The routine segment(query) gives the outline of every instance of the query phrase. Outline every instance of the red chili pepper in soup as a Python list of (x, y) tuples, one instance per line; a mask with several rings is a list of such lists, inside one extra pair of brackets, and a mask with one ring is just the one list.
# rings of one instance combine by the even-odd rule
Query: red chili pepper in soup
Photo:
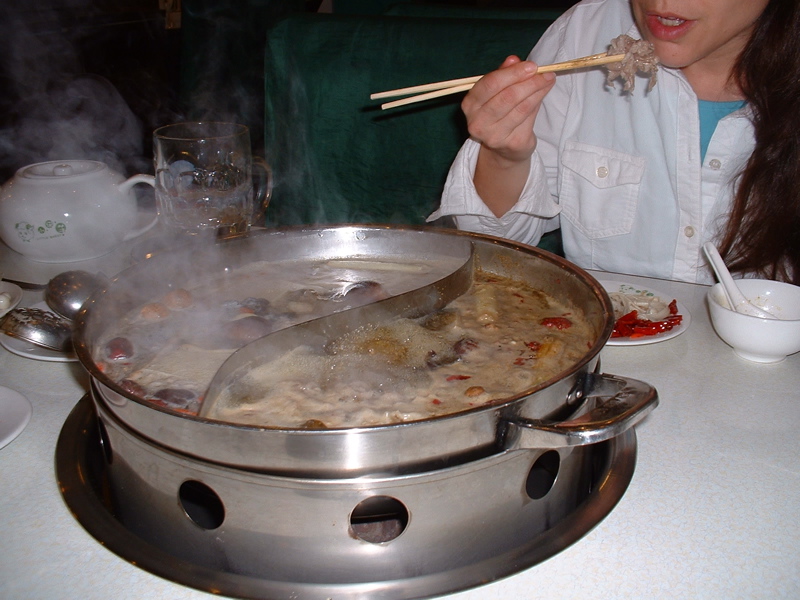
[(564, 330), (569, 328), (572, 326), (572, 322), (568, 319), (564, 317), (549, 317), (543, 318), (540, 322), (540, 324), (546, 327), (560, 330)]

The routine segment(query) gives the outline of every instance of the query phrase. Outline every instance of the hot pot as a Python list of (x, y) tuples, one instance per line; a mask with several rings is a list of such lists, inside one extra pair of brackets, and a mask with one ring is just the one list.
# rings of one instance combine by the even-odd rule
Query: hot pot
[[(657, 393), (649, 384), (598, 372), (599, 355), (613, 328), (613, 312), (606, 292), (589, 274), (565, 260), (538, 249), (495, 238), (451, 230), (386, 226), (335, 226), (260, 232), (205, 248), (195, 246), (149, 259), (127, 270), (90, 298), (76, 319), (75, 346), (79, 360), (92, 376), (91, 392), (103, 460), (104, 491), (114, 523), (139, 541), (116, 546), (147, 549), (132, 557), (141, 564), (147, 556), (165, 556), (151, 567), (167, 576), (196, 587), (244, 597), (309, 598), (407, 598), (428, 596), (470, 587), (530, 566), (578, 538), (613, 508), (630, 480), (635, 453), (634, 426), (657, 405)], [(223, 273), (260, 260), (403, 257), (411, 261), (449, 257), (457, 261), (474, 251), (475, 265), (484, 270), (529, 282), (582, 312), (593, 326), (595, 336), (584, 356), (555, 377), (515, 396), (450, 415), (394, 425), (313, 430), (234, 425), (168, 411), (138, 399), (107, 377), (94, 361), (95, 347), (103, 332), (131, 308), (209, 273)]]

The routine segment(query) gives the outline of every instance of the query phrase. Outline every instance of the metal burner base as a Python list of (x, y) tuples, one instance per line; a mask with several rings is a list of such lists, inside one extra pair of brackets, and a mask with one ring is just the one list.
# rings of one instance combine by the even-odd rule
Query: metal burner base
[[(441, 486), (443, 502), (452, 501), (457, 482), (478, 479), (477, 470), (494, 478), (499, 467), (502, 481), (520, 459), (501, 457), (450, 472), (433, 472), (412, 478), (362, 479), (352, 482), (352, 491), (342, 484), (265, 476), (222, 469), (197, 460), (165, 453), (162, 448), (152, 448), (103, 416), (104, 426), (115, 430), (101, 432), (96, 410), (88, 394), (77, 404), (63, 426), (56, 449), (56, 473), (64, 499), (79, 522), (97, 540), (124, 559), (166, 579), (207, 592), (243, 598), (282, 600), (326, 599), (347, 600), (402, 600), (454, 593), (518, 573), (550, 557), (580, 539), (612, 510), (630, 484), (636, 462), (636, 438), (633, 428), (607, 442), (586, 447), (589, 468), (574, 508), (562, 516), (547, 513), (543, 523), (532, 523), (528, 507), (537, 504), (536, 478), (529, 477), (524, 506), (517, 514), (504, 515), (504, 503), (486, 517), (490, 527), (482, 532), (483, 523), (468, 520), (453, 528), (445, 515), (443, 530), (425, 516), (431, 494)], [(411, 503), (405, 522), (381, 522), (373, 517), (382, 509), (394, 510), (393, 504), (367, 508), (367, 524), (362, 528), (355, 510), (350, 516), (349, 539), (315, 537), (306, 530), (298, 532), (299, 539), (310, 538), (307, 556), (286, 551), (296, 540), (284, 540), (286, 547), (274, 544), (276, 532), (285, 530), (286, 513), (272, 516), (266, 509), (252, 528), (271, 542), (246, 549), (245, 556), (257, 555), (262, 569), (258, 574), (249, 565), (208, 563), (208, 549), (198, 551), (196, 561), (172, 540), (161, 544), (149, 520), (158, 509), (158, 502), (141, 506), (150, 491), (130, 488), (138, 472), (127, 460), (139, 455), (112, 454), (111, 447), (132, 443), (145, 447), (143, 452), (179, 462), (181, 468), (202, 470), (222, 481), (247, 481), (246, 494), (265, 488), (269, 498), (291, 487), (298, 501), (326, 512), (328, 491), (332, 488), (349, 503), (360, 497), (390, 498), (399, 490), (412, 488), (422, 504)], [(420, 570), (414, 563), (417, 548), (422, 555), (438, 540), (447, 555), (447, 544), (464, 536), (464, 531), (476, 531), (474, 543), (453, 560), (439, 562), (438, 556), (430, 570)], [(354, 559), (324, 573), (329, 564), (314, 563), (315, 538), (324, 555), (340, 555), (354, 545)], [(197, 516), (190, 526), (211, 536), (224, 534), (222, 526), (215, 534), (214, 513)], [(371, 555), (386, 554), (391, 561), (373, 563), (380, 579), (368, 578)], [(191, 493), (186, 494), (184, 508), (188, 521), (191, 517)], [(485, 541), (487, 531), (503, 530), (493, 540)], [(416, 538), (421, 522), (427, 526), (426, 537)], [(246, 530), (237, 539), (249, 544), (253, 539)], [(237, 502), (230, 502), (226, 519), (238, 509)], [(296, 517), (288, 506), (288, 520)], [(126, 500), (119, 501), (122, 489)]]

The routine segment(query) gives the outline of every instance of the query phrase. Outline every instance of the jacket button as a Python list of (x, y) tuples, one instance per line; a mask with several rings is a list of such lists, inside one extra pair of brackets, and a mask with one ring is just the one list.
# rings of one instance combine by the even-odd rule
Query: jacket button
[(599, 178), (605, 178), (607, 177), (609, 173), (607, 167), (603, 166), (597, 168), (596, 173)]
[(684, 229), (684, 233), (687, 238), (690, 238), (694, 236), (695, 232), (695, 231), (694, 227), (690, 226), (686, 226)]
[(720, 160), (716, 159), (712, 159), (709, 163), (709, 167), (714, 170), (718, 170), (721, 168), (722, 164)]

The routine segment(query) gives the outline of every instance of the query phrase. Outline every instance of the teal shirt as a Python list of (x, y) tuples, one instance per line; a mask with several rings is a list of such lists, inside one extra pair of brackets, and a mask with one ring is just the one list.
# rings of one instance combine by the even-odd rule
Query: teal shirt
[(700, 125), (701, 160), (704, 161), (707, 149), (718, 122), (727, 115), (732, 113), (744, 106), (745, 101), (718, 102), (699, 100), (698, 102)]

